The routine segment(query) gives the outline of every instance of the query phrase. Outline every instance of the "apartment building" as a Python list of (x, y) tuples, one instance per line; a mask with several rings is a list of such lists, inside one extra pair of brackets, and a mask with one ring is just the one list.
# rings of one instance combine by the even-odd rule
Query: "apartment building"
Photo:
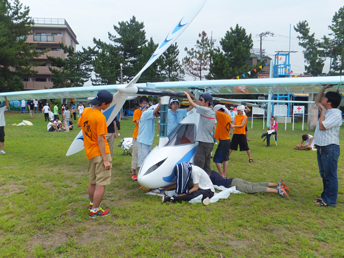
[(42, 51), (49, 50), (49, 51), (39, 57), (34, 59), (33, 62), (41, 63), (39, 64), (41, 65), (31, 68), (39, 73), (32, 77), (23, 77), (24, 90), (32, 90), (50, 88), (54, 85), (51, 80), (52, 74), (48, 68), (53, 64), (48, 60), (47, 56), (66, 58), (66, 55), (60, 47), (58, 43), (62, 43), (67, 46), (73, 46), (75, 50), (78, 43), (76, 35), (71, 28), (65, 19), (55, 18), (33, 18), (34, 22), (34, 27), (31, 35), (28, 36), (26, 42), (32, 44), (38, 44), (36, 50)]

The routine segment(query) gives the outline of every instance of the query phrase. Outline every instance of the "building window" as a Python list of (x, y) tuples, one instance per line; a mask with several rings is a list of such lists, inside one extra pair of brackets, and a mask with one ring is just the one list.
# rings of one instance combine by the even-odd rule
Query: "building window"
[(45, 51), (47, 49), (45, 48), (36, 48), (36, 51)]
[(29, 79), (28, 77), (24, 77), (23, 76), (22, 81), (26, 82), (30, 80)]
[(36, 79), (35, 77), (35, 81), (40, 82), (46, 82), (46, 78), (37, 77)]

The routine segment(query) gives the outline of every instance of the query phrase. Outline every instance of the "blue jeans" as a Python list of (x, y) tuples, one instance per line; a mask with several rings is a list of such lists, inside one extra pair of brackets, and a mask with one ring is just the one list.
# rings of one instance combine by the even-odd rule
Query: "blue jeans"
[(323, 191), (321, 197), (326, 204), (331, 205), (335, 205), (337, 201), (338, 189), (338, 183), (337, 170), (338, 160), (340, 153), (340, 146), (334, 144), (330, 145), (321, 147), (317, 147), (317, 157), (319, 172), (323, 182)]

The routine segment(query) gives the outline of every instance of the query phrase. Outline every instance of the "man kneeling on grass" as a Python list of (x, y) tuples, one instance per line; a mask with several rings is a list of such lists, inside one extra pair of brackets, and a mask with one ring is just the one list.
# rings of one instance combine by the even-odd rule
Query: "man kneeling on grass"
[[(169, 202), (173, 203), (177, 201), (189, 201), (194, 198), (200, 195), (203, 195), (202, 202), (204, 205), (208, 205), (210, 202), (210, 198), (214, 197), (215, 190), (213, 185), (208, 175), (204, 170), (197, 166), (196, 166), (189, 162), (184, 162), (179, 164), (174, 167), (174, 173), (176, 177), (176, 183), (170, 186), (164, 187), (163, 193), (168, 190), (176, 189), (177, 196), (171, 196), (173, 197), (165, 196), (162, 197), (162, 203)], [(190, 179), (192, 179), (193, 187), (189, 190)]]
[[(234, 186), (235, 186), (238, 191), (245, 193), (261, 193), (259, 192), (268, 193), (274, 193), (278, 194), (282, 197), (286, 197), (290, 198), (287, 192), (289, 192), (289, 188), (282, 180), (277, 183), (262, 182), (256, 183), (251, 182), (238, 178), (234, 178), (226, 179), (221, 176), (216, 172), (215, 171), (211, 171), (210, 178), (213, 184), (219, 186), (223, 186), (227, 188)], [(277, 189), (270, 188), (273, 187)]]

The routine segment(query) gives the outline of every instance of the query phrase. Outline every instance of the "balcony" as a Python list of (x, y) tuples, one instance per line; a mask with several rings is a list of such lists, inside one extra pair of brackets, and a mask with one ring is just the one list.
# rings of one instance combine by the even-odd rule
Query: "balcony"
[(52, 75), (51, 71), (50, 71), (48, 66), (38, 66), (36, 67), (32, 67), (32, 71), (33, 70), (38, 72), (36, 76), (43, 75)]
[(59, 43), (63, 43), (63, 39), (62, 36), (56, 36), (38, 35), (29, 35), (27, 38), (26, 42), (29, 43), (41, 43), (49, 44), (54, 44), (58, 45)]
[(37, 60), (41, 59), (45, 59), (46, 60), (48, 56), (56, 58), (59, 58), (57, 57), (64, 59), (66, 58), (67, 54), (65, 54), (62, 50), (60, 51), (50, 51), (40, 56), (35, 58)]
[(41, 89), (52, 88), (53, 84), (52, 82), (45, 82), (29, 81), (25, 81), (23, 82), (24, 88), (24, 90), (37, 90)]

